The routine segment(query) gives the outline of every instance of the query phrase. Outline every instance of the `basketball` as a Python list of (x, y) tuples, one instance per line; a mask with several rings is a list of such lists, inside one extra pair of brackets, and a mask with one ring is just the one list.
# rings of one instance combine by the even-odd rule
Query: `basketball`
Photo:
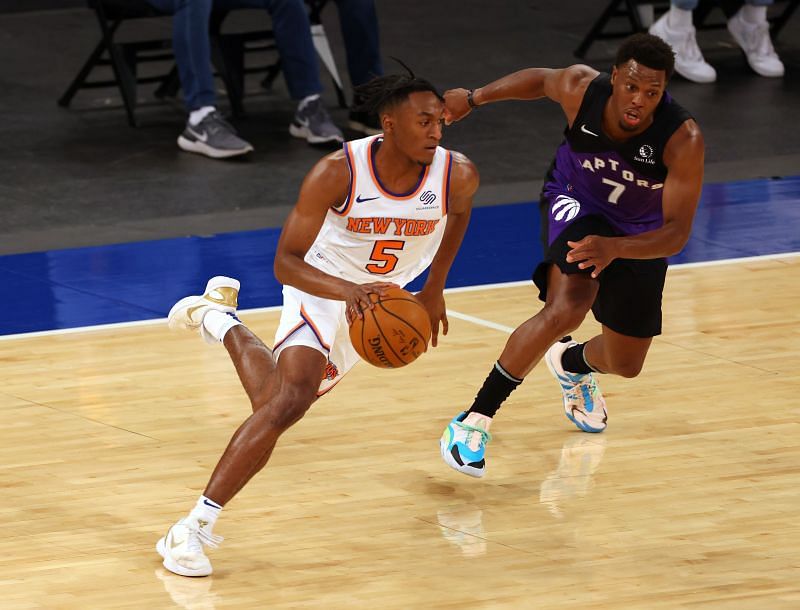
[(391, 288), (384, 296), (371, 293), (370, 298), (375, 304), (374, 308), (363, 311), (363, 318), (354, 320), (349, 330), (352, 345), (364, 361), (381, 368), (398, 368), (409, 364), (418, 358), (426, 349), (431, 336), (431, 326), (428, 312), (415, 296), (405, 290), (398, 288)]

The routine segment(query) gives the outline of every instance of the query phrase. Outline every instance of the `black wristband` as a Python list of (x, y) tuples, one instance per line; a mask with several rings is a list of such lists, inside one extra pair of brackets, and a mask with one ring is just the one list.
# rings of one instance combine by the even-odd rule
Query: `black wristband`
[(475, 102), (473, 97), (474, 93), (474, 89), (469, 89), (467, 92), (467, 102), (470, 108), (477, 108), (478, 106)]

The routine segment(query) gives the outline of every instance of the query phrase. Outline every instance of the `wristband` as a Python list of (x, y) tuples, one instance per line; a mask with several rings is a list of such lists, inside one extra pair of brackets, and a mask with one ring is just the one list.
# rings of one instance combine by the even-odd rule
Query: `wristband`
[(467, 102), (470, 108), (477, 108), (478, 106), (479, 105), (475, 103), (473, 96), (474, 96), (474, 90), (470, 88), (467, 92)]

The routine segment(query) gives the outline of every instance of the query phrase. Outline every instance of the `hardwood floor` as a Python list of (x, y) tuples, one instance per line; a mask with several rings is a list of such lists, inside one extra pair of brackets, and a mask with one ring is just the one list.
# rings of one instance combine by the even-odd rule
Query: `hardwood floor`
[[(224, 446), (250, 408), (223, 348), (206, 348), (196, 336), (169, 333), (164, 323), (0, 341), (0, 484), (2, 488), (0, 556), (0, 609), (181, 608), (192, 610), (263, 608), (351, 608), (736, 609), (771, 610), (800, 608), (799, 450), (800, 446), (800, 256), (670, 269), (665, 296), (665, 334), (654, 342), (642, 376), (632, 380), (601, 377), (609, 408), (609, 428), (602, 436), (579, 433), (563, 415), (557, 386), (540, 364), (497, 415), (485, 479), (472, 479), (450, 470), (439, 457), (438, 438), (449, 419), (470, 403), (512, 328), (540, 308), (532, 285), (452, 292), (447, 299), (452, 311), (450, 335), (406, 370), (384, 371), (360, 365), (283, 438), (267, 468), (226, 508), (215, 530), (227, 539), (211, 556), (216, 573), (208, 579), (181, 578), (163, 570), (153, 544), (194, 503)], [(278, 312), (243, 313), (246, 324), (271, 343)], [(584, 340), (599, 328), (592, 319), (575, 335)]]

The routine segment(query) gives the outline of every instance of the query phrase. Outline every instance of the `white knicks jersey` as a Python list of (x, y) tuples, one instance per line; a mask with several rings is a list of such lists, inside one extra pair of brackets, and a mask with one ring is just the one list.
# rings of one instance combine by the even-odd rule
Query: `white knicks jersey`
[(382, 135), (377, 135), (345, 143), (344, 148), (350, 171), (350, 190), (345, 202), (337, 208), (329, 209), (320, 232), (305, 257), (306, 262), (327, 273), (357, 283), (380, 281), (394, 282), (403, 287), (429, 266), (439, 247), (445, 229), (452, 159), (449, 151), (437, 146), (432, 164), (421, 169), (418, 183), (410, 192), (399, 194), (388, 191), (381, 183), (375, 169), (375, 157)]

